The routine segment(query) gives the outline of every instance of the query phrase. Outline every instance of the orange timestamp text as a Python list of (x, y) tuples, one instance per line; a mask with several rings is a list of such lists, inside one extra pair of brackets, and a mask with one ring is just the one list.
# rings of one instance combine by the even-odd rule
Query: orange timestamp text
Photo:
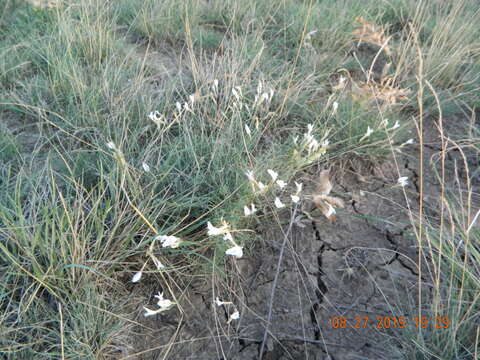
[(397, 328), (401, 329), (411, 325), (415, 326), (415, 328), (427, 328), (429, 327), (439, 329), (447, 329), (450, 325), (450, 318), (446, 316), (426, 317), (428, 316), (417, 316), (410, 318), (403, 316), (389, 317), (391, 316), (375, 316), (375, 318), (367, 316), (355, 316), (353, 317), (337, 316), (335, 317), (331, 317), (328, 321), (332, 328), (344, 329), (345, 328), (355, 328), (359, 329), (362, 328), (393, 329)]

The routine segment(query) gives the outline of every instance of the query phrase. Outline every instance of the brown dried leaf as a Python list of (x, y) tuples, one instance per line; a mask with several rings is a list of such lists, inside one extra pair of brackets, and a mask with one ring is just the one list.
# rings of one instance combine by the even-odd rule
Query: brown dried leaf
[(387, 55), (391, 55), (391, 50), (387, 44), (391, 37), (387, 37), (385, 34), (385, 29), (381, 26), (377, 26), (374, 24), (366, 22), (362, 17), (357, 17), (356, 21), (361, 27), (353, 31), (353, 35), (354, 35), (359, 39), (359, 43), (364, 42), (371, 43), (376, 45), (380, 47), (384, 46), (383, 49)]
[(343, 208), (345, 207), (344, 202), (341, 198), (325, 195), (324, 197), (324, 201), (328, 202), (330, 204), (334, 207), (339, 208)]
[(336, 212), (334, 208), (331, 204), (326, 201), (324, 201), (324, 195), (316, 195), (318, 196), (314, 196), (313, 200), (316, 206), (327, 219), (332, 222), (336, 221), (336, 215), (335, 217)]
[(328, 195), (331, 191), (333, 187), (333, 186), (329, 178), (330, 172), (330, 170), (322, 170), (319, 177), (319, 181), (316, 190), (316, 194), (314, 195)]

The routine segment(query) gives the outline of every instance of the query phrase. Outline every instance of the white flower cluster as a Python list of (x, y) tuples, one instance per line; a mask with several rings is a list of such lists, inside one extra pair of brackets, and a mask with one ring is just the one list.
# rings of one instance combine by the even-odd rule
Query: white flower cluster
[(233, 245), (225, 251), (226, 255), (232, 256), (236, 258), (241, 258), (243, 255), (243, 248), (238, 245), (234, 240), (230, 227), (230, 226), (227, 222), (223, 220), (221, 226), (217, 227), (213, 226), (211, 222), (207, 222), (207, 230), (208, 228), (207, 234), (210, 236), (219, 236), (223, 235), (223, 239), (230, 242)]
[[(288, 183), (278, 178), (278, 172), (268, 168), (267, 173), (271, 176), (271, 181), (266, 185), (261, 182), (256, 180), (254, 175), (252, 171), (247, 171), (246, 175), (255, 193), (264, 193), (270, 188), (275, 186), (279, 188), (277, 189), (284, 190), (288, 185)], [(302, 190), (302, 184), (295, 182), (296, 188), (296, 192), (291, 194), (290, 196), (293, 203), (298, 203), (300, 200), (300, 194)], [(274, 200), (274, 204), (276, 208), (281, 209), (287, 206), (282, 202), (278, 196)], [(245, 211), (245, 216), (251, 215), (251, 211)], [(254, 208), (254, 204), (252, 204), (252, 209)], [(245, 207), (245, 210), (249, 208)]]
[(144, 307), (145, 312), (144, 316), (147, 317), (155, 315), (159, 313), (170, 309), (176, 303), (164, 298), (162, 293), (159, 292), (159, 294), (154, 296), (158, 299), (157, 305), (159, 308), (155, 310), (152, 310), (146, 307)]
[(273, 98), (274, 94), (274, 90), (270, 88), (269, 90), (265, 91), (264, 92), (264, 87), (262, 81), (260, 80), (257, 86), (257, 92), (254, 99), (254, 107), (257, 107), (263, 104), (268, 108)]
[[(231, 313), (227, 322), (228, 325), (232, 320), (237, 320), (240, 318), (240, 314), (238, 310), (235, 308), (234, 307), (234, 311)], [(233, 305), (233, 303), (228, 301), (221, 301), (217, 296), (214, 303), (218, 306)]]
[[(157, 235), (153, 240), (147, 253), (158, 270), (165, 268), (165, 267), (161, 262), (153, 253), (153, 248), (156, 241), (160, 241), (163, 248), (177, 248), (181, 244), (182, 240), (176, 236), (166, 235)], [(135, 273), (131, 281), (135, 283), (139, 282), (143, 274), (143, 269), (144, 265), (141, 270)]]
[(327, 149), (330, 144), (329, 140), (326, 138), (328, 135), (328, 131), (324, 136), (322, 140), (318, 141), (313, 134), (314, 128), (313, 124), (307, 124), (307, 133), (304, 133), (303, 140), (299, 141), (298, 135), (293, 138), (293, 142), (295, 146), (294, 156), (304, 165), (309, 164), (317, 160), (326, 153)]

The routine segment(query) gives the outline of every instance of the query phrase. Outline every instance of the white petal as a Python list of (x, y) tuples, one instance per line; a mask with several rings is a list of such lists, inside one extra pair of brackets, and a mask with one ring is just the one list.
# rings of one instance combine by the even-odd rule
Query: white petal
[(282, 189), (287, 186), (287, 183), (282, 180), (278, 180), (277, 179), (276, 184)]
[(258, 182), (258, 186), (261, 193), (262, 192), (266, 190), (266, 185), (261, 182)]
[(152, 310), (145, 307), (144, 306), (144, 310), (147, 312), (143, 315), (146, 317), (155, 315), (160, 311), (156, 310)]
[(182, 107), (180, 103), (180, 102), (177, 101), (176, 104), (177, 111), (180, 112), (182, 111)]
[(217, 306), (222, 306), (224, 304), (222, 300), (221, 302), (218, 297), (216, 297), (215, 302)]
[(302, 191), (303, 185), (304, 184), (300, 183), (295, 182), (296, 187), (297, 189), (296, 193), (298, 194)]
[(144, 162), (143, 161), (142, 166), (145, 172), (150, 172), (150, 168), (148, 164)]
[(181, 239), (177, 237), (173, 236), (162, 235), (158, 235), (155, 239), (155, 240), (159, 240), (162, 244), (162, 247), (171, 247), (173, 248), (178, 247), (181, 242)]
[(326, 214), (324, 215), (328, 218), (329, 218), (336, 213), (335, 209), (334, 208), (331, 204), (327, 203), (326, 203), (328, 207), (328, 210)]
[(277, 178), (278, 177), (278, 173), (273, 170), (269, 169), (267, 171), (272, 178), (272, 179), (274, 182)]
[(233, 247), (226, 250), (226, 255), (228, 255), (233, 256), (237, 258), (241, 258), (243, 255), (243, 248), (237, 245)]
[(251, 137), (251, 131), (248, 125), (246, 123), (245, 125), (245, 130), (247, 134), (247, 135)]
[(168, 299), (158, 300), (157, 304), (160, 308), (165, 309), (170, 307), (174, 305), (175, 303)]
[(140, 271), (136, 273), (135, 272), (134, 276), (133, 276), (131, 281), (134, 283), (135, 283), (139, 282), (142, 276), (142, 271)]
[(211, 222), (208, 222), (207, 225), (208, 231), (208, 235), (211, 236), (221, 235), (226, 233), (229, 232), (229, 226), (227, 222), (223, 221), (223, 223), (221, 227), (219, 228), (216, 227), (211, 224)]
[(332, 107), (334, 112), (336, 112), (338, 108), (339, 105), (338, 102), (334, 101)]
[(277, 208), (281, 208), (285, 207), (285, 206), (277, 196), (275, 199), (275, 202), (274, 203)]
[(407, 144), (413, 144), (414, 143), (414, 139), (412, 138), (408, 140), (404, 143)]
[(246, 216), (250, 216), (251, 214), (251, 213), (250, 209), (246, 206), (244, 206), (244, 215)]
[(373, 132), (373, 131), (370, 127), (369, 125), (367, 128), (367, 130), (365, 136), (365, 137), (369, 137)]
[(247, 177), (249, 180), (249, 181), (253, 182), (255, 181), (253, 173), (253, 171), (248, 171), (245, 173)]
[(230, 315), (230, 320), (238, 320), (240, 318), (240, 314), (239, 314), (238, 310), (236, 311)]
[(408, 184), (408, 177), (404, 176), (406, 177), (400, 177), (398, 180), (398, 184), (403, 187), (407, 186)]
[(107, 145), (107, 147), (113, 150), (116, 150), (116, 146), (113, 142), (109, 142), (105, 145)]
[(396, 121), (394, 125), (391, 129), (392, 130), (394, 130), (400, 127), (400, 125), (399, 121)]
[(299, 196), (295, 195), (291, 195), (291, 198), (294, 203), (298, 203), (300, 200)]

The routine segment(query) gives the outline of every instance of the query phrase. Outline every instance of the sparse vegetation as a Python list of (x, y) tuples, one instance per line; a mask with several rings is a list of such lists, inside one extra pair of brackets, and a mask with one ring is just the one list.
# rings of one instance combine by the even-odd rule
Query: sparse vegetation
[[(480, 135), (477, 107), (480, 103), (480, 6), (476, 0), (444, 1), (262, 0), (189, 1), (0, 0), (0, 353), (7, 359), (97, 359), (188, 358), (266, 358), (312, 358), (313, 354), (345, 360), (350, 355), (407, 359), (478, 359), (480, 350)], [(330, 318), (351, 314), (403, 318), (410, 322), (406, 328), (356, 329), (347, 344), (334, 341)], [(373, 288), (371, 297), (348, 300), (358, 287)], [(422, 328), (422, 315), (431, 321)], [(338, 300), (347, 298), (348, 310)]]

